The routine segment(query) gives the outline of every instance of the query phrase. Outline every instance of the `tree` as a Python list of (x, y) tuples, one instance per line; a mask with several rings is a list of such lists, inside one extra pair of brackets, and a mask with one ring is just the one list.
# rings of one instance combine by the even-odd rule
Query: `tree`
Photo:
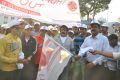
[(95, 16), (95, 15), (100, 12), (105, 10), (108, 9), (108, 4), (109, 4), (111, 0), (79, 0), (80, 8), (80, 12), (82, 17), (86, 16), (87, 14), (87, 21), (89, 19), (89, 15), (93, 15), (93, 20)]

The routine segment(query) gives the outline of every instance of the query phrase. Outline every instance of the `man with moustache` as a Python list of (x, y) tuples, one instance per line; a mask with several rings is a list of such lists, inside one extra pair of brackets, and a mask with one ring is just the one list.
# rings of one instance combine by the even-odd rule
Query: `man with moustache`
[[(104, 72), (104, 67), (102, 62), (105, 62), (103, 61), (104, 57), (100, 55), (94, 55), (90, 53), (88, 54), (87, 54), (82, 58), (86, 59), (86, 80), (106, 80), (105, 77), (104, 73), (103, 70)], [(104, 51), (108, 51), (109, 45), (109, 43), (107, 37), (103, 36), (100, 32), (100, 27), (101, 27), (99, 23), (97, 22), (93, 22), (90, 24), (91, 28), (91, 34), (93, 34), (89, 36), (85, 39), (83, 44), (81, 45), (80, 50), (84, 48), (91, 47), (96, 50)], [(80, 57), (82, 57), (80, 52), (78, 55)], [(96, 59), (100, 58), (99, 59), (99, 60)]]
[(69, 51), (72, 52), (74, 47), (73, 46), (73, 42), (72, 38), (68, 37), (67, 35), (68, 31), (68, 27), (64, 25), (63, 24), (60, 28), (60, 35), (55, 36), (55, 38), (54, 39), (64, 47)]
[[(73, 42), (72, 38), (68, 37), (67, 35), (68, 31), (68, 27), (64, 25), (63, 24), (60, 28), (60, 35), (54, 37), (56, 38), (54, 38), (55, 40), (56, 41), (60, 44), (66, 49), (72, 53), (73, 53), (73, 47), (74, 49)], [(70, 77), (68, 73), (69, 73), (70, 62), (69, 60), (68, 64), (64, 69), (60, 76), (59, 76), (58, 80), (70, 80), (69, 77)]]

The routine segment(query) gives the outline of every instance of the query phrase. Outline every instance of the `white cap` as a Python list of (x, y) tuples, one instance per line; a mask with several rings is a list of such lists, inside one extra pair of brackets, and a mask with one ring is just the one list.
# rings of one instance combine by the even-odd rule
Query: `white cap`
[(52, 30), (54, 30), (58, 31), (59, 30), (55, 27), (53, 27)]
[(99, 21), (95, 20), (94, 20), (90, 22), (92, 23), (90, 24), (94, 23), (96, 23), (100, 24)]
[(6, 24), (2, 24), (1, 27), (4, 28), (6, 27)]
[(56, 28), (62, 25), (56, 25), (53, 27), (57, 27)]
[(87, 25), (83, 24), (81, 24), (80, 27), (85, 28), (87, 28)]
[(4, 24), (0, 26), (3, 28), (8, 29), (9, 28), (8, 24)]
[(13, 26), (21, 24), (20, 23), (20, 21), (16, 20), (12, 20), (14, 21), (11, 21), (7, 23), (8, 27), (9, 28), (13, 27)]
[(47, 26), (43, 26), (39, 29), (42, 30), (48, 30), (48, 27)]
[(17, 19), (19, 20), (17, 21), (24, 22), (24, 20), (22, 19)]
[(106, 27), (110, 27), (109, 26), (107, 23), (103, 23), (102, 26)]
[(71, 30), (67, 31), (70, 32), (75, 33)]
[(49, 30), (53, 30), (54, 27), (51, 25), (49, 26), (48, 27)]
[(24, 29), (28, 29), (33, 27), (30, 25), (26, 25)]
[(40, 22), (34, 22), (34, 25), (38, 24), (39, 26), (40, 24)]

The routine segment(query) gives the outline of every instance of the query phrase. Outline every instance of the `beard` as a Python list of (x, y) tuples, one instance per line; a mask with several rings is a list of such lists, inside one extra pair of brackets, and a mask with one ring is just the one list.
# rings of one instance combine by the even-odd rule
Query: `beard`
[(93, 36), (96, 36), (98, 34), (97, 30), (93, 29), (92, 28), (91, 32)]
[(114, 43), (109, 44), (113, 47), (113, 48), (118, 45), (115, 41)]
[(98, 32), (94, 29), (92, 29), (91, 32), (95, 33)]

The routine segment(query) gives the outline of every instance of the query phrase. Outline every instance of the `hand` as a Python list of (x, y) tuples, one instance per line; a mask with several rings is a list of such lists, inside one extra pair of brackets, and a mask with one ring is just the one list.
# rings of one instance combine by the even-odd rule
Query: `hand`
[(19, 63), (28, 64), (30, 62), (26, 59), (19, 59), (17, 62)]
[(31, 61), (32, 56), (30, 56), (26, 58), (28, 61)]
[(96, 65), (92, 63), (89, 63), (86, 65), (87, 69), (91, 69), (96, 66)]
[(29, 60), (25, 59), (23, 59), (23, 64), (28, 64), (29, 62)]
[(80, 56), (78, 55), (76, 55), (74, 56), (75, 60), (79, 60), (80, 58)]
[(93, 51), (95, 52), (91, 53), (95, 55), (97, 54), (101, 54), (103, 52), (96, 50)]
[(75, 57), (73, 55), (71, 58), (72, 63), (73, 62), (75, 62)]

